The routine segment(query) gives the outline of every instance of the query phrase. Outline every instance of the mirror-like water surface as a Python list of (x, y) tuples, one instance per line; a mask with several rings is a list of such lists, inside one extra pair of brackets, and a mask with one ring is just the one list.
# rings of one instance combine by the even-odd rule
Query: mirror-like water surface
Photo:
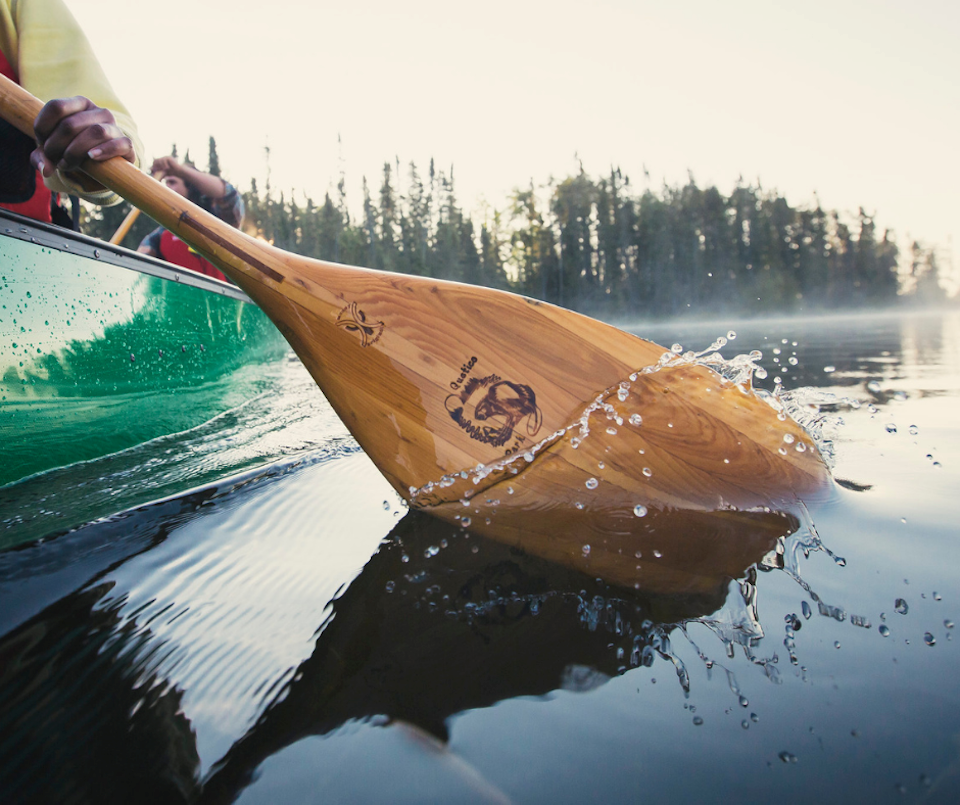
[[(960, 477), (960, 315), (929, 315), (642, 328), (648, 338), (697, 350), (735, 329), (724, 356), (761, 349), (768, 390), (777, 380), (801, 401), (829, 391), (840, 401), (824, 410), (838, 487), (829, 500), (794, 513), (763, 512), (693, 524), (653, 512), (644, 515), (659, 540), (717, 560), (687, 564), (684, 588), (626, 589), (578, 569), (407, 511), (339, 423), (297, 363), (284, 362), (265, 375), (263, 396), (208, 428), (33, 483), (43, 505), (24, 504), (24, 524), (43, 531), (44, 512), (79, 505), (84, 481), (113, 473), (120, 503), (125, 487), (155, 478), (161, 502), (0, 553), (0, 777), (11, 802), (390, 802), (763, 801), (956, 801), (960, 793), (960, 686), (954, 622), (960, 619), (960, 557), (955, 516)], [(670, 561), (659, 549), (627, 561)], [(187, 479), (197, 479), (194, 492), (178, 493)]]

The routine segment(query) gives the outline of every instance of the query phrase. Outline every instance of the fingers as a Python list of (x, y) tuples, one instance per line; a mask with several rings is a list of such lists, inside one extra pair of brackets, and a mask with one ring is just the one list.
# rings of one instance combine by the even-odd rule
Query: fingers
[(90, 100), (81, 96), (51, 100), (44, 105), (34, 122), (34, 129), (37, 140), (41, 143), (49, 137), (63, 120), (77, 113), (97, 108)]
[(135, 160), (133, 144), (117, 125), (112, 113), (108, 110), (97, 106), (90, 100), (79, 97), (60, 99), (47, 102), (35, 120), (34, 127), (39, 146), (30, 159), (48, 177), (56, 170), (68, 172), (76, 170), (88, 157), (100, 162), (119, 155), (132, 162)]
[(163, 176), (170, 175), (178, 175), (181, 167), (175, 158), (168, 156), (164, 156), (155, 159), (150, 170), (151, 174)]

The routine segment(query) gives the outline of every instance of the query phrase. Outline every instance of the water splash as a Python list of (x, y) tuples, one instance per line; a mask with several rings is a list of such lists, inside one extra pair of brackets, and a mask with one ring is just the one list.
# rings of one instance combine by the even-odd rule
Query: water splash
[[(613, 401), (625, 402), (630, 395), (632, 386), (642, 375), (649, 375), (666, 370), (699, 365), (711, 370), (724, 382), (736, 386), (745, 394), (753, 393), (775, 410), (782, 421), (792, 419), (808, 434), (830, 468), (834, 466), (834, 440), (838, 427), (844, 423), (837, 412), (844, 408), (860, 408), (859, 401), (808, 387), (785, 392), (779, 377), (772, 391), (754, 387), (754, 378), (764, 380), (768, 373), (758, 364), (764, 355), (758, 349), (726, 359), (720, 351), (736, 336), (731, 330), (727, 337), (719, 336), (705, 350), (685, 350), (678, 344), (662, 354), (657, 363), (639, 368), (624, 379), (602, 391), (573, 422), (549, 434), (527, 450), (493, 462), (445, 475), (420, 487), (409, 486), (410, 502), (414, 505), (428, 505), (437, 493), (464, 479), (477, 486), (492, 476), (501, 477), (518, 474), (536, 459), (537, 455), (562, 439), (567, 438), (571, 448), (576, 449), (591, 435), (591, 418), (601, 416), (609, 422), (601, 430), (612, 436), (625, 421)], [(802, 441), (785, 439), (781, 451), (784, 455), (788, 449), (803, 453), (809, 448)], [(643, 421), (641, 414), (635, 413), (626, 418), (630, 425), (641, 428)]]

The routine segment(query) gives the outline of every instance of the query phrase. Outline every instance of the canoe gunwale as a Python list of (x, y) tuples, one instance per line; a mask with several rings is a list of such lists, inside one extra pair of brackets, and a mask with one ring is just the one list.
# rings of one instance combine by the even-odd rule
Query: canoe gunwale
[(201, 289), (251, 304), (255, 304), (244, 292), (234, 285), (184, 269), (153, 257), (54, 225), (36, 221), (0, 208), (0, 236), (5, 236), (152, 276)]

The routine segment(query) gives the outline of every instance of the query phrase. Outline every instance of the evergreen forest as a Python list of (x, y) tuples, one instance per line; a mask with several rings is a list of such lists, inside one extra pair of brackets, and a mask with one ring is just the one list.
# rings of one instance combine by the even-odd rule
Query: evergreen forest
[[(816, 206), (793, 206), (778, 192), (740, 181), (728, 196), (713, 187), (699, 187), (691, 174), (685, 185), (640, 190), (617, 168), (598, 178), (579, 171), (541, 187), (520, 187), (479, 222), (466, 212), (456, 194), (453, 171), (386, 161), (376, 187), (363, 180), (362, 203), (354, 213), (346, 197), (344, 176), (320, 202), (298, 191), (278, 192), (268, 183), (261, 190), (254, 179), (243, 195), (246, 207), (245, 230), (287, 251), (330, 261), (506, 289), (607, 319), (665, 318), (681, 315), (771, 315), (942, 303), (946, 301), (935, 249), (915, 241), (906, 255), (900, 253), (892, 230), (879, 231), (873, 217), (861, 208), (855, 218)], [(83, 232), (108, 240), (131, 208), (126, 204), (104, 209), (84, 208)], [(133, 250), (156, 224), (143, 215), (122, 243)], [(221, 175), (214, 137), (210, 137), (207, 171)]]

